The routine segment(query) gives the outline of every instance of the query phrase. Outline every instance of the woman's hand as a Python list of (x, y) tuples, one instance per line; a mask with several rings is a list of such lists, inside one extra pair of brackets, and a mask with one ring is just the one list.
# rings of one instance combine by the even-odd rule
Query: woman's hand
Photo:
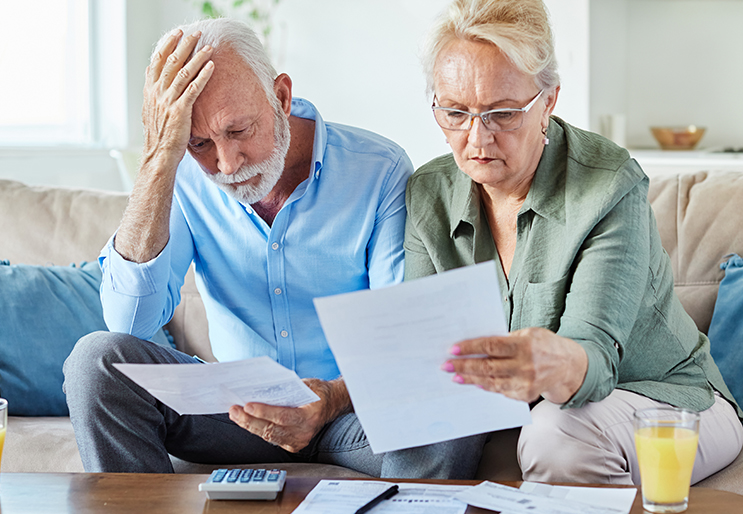
[[(442, 367), (443, 370), (455, 373), (453, 380), (459, 383), (477, 385), (489, 391), (501, 393), (510, 398), (531, 402), (541, 396), (554, 403), (565, 403), (574, 395), (583, 383), (588, 368), (588, 359), (585, 350), (575, 341), (560, 336), (549, 330), (541, 328), (529, 328), (513, 332), (506, 336), (496, 336), (466, 340), (453, 346), (449, 352), (461, 358), (447, 360)], [(466, 358), (470, 354), (474, 358)]]

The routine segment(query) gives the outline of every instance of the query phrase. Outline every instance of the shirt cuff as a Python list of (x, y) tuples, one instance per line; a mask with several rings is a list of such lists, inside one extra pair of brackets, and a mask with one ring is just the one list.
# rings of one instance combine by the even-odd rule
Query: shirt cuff
[(591, 343), (585, 343), (578, 341), (587, 353), (588, 365), (585, 378), (582, 385), (574, 395), (567, 402), (562, 405), (563, 408), (578, 408), (595, 399), (595, 396), (600, 383), (602, 382), (600, 370), (605, 366), (600, 366), (600, 362), (605, 361), (605, 356)]
[(114, 249), (115, 234), (110, 239), (99, 257), (99, 262), (104, 278), (111, 290), (116, 293), (136, 297), (149, 296), (167, 288), (170, 269), (170, 241), (158, 256), (145, 263), (137, 263), (126, 260)]

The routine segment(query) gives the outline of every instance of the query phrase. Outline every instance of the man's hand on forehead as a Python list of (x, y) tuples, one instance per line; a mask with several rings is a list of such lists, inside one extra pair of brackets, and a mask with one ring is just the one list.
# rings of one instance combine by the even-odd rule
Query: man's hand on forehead
[(175, 170), (179, 161), (183, 158), (190, 135), (191, 121), (193, 105), (213, 73), (214, 65), (211, 59), (214, 50), (207, 45), (191, 56), (200, 38), (200, 32), (184, 37), (182, 31), (178, 30), (169, 36), (153, 55), (146, 72), (143, 109), (142, 113), (145, 136), (145, 144), (143, 162), (153, 159), (168, 169)]

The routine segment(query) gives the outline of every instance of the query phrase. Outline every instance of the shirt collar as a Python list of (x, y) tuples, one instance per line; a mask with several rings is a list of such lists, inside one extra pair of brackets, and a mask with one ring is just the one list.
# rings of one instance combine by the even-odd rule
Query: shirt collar
[[(553, 220), (565, 224), (565, 169), (567, 165), (567, 148), (564, 131), (560, 124), (561, 120), (552, 117), (547, 133), (550, 143), (545, 146), (526, 199), (519, 213), (524, 213), (530, 210), (547, 219)], [(468, 223), (474, 227), (480, 215), (480, 207), (481, 197), (479, 189), (474, 181), (459, 169), (454, 178), (450, 216), (450, 236), (453, 237), (458, 226), (463, 222)]]
[(310, 102), (302, 98), (294, 97), (292, 101), (291, 115), (301, 118), (315, 120), (315, 128), (313, 145), (312, 162), (313, 163), (311, 176), (309, 177), (311, 182), (319, 178), (320, 170), (322, 169), (327, 140), (327, 128), (322, 117), (314, 105)]
[(456, 230), (463, 221), (475, 227), (480, 215), (480, 192), (475, 182), (457, 167), (457, 173), (455, 174), (452, 195), (452, 206), (450, 212), (450, 236), (453, 237)]
[(547, 133), (549, 144), (545, 146), (526, 199), (521, 209), (520, 214), (531, 210), (543, 218), (565, 224), (565, 191), (566, 169), (568, 165), (567, 148), (564, 131), (558, 120), (553, 117), (550, 121)]

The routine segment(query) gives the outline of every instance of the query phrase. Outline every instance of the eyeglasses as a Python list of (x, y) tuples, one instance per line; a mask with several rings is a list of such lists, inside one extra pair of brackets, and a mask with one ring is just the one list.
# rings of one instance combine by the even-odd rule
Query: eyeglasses
[(467, 131), (471, 129), (475, 117), (479, 117), (485, 127), (491, 131), (500, 131), (504, 132), (517, 130), (522, 126), (525, 114), (530, 110), (540, 97), (544, 90), (541, 90), (524, 108), (512, 108), (496, 109), (480, 113), (473, 113), (456, 109), (436, 106), (436, 97), (434, 96), (432, 107), (435, 119), (439, 126), (446, 130), (459, 131)]

